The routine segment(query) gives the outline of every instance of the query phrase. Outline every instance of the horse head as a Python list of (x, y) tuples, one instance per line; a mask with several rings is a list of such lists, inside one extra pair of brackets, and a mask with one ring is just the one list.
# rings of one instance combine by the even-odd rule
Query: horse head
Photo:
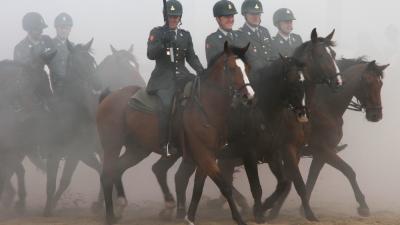
[(311, 40), (303, 44), (295, 50), (294, 57), (305, 65), (305, 75), (307, 80), (310, 80), (315, 83), (326, 83), (330, 86), (337, 87), (341, 86), (343, 84), (340, 70), (335, 60), (336, 54), (333, 48), (335, 44), (332, 40), (335, 30), (334, 30), (326, 37), (318, 37), (317, 32), (315, 27), (311, 34)]
[(296, 58), (290, 57), (286, 57), (280, 56), (283, 63), (283, 82), (284, 80), (283, 96), (284, 100), (288, 102), (292, 110), (296, 115), (298, 122), (304, 123), (308, 121), (305, 99), (305, 90), (304, 85), (305, 77), (303, 71), (305, 65), (297, 60)]
[(247, 75), (250, 69), (249, 65), (246, 61), (244, 56), (246, 52), (249, 47), (249, 44), (243, 48), (229, 46), (228, 42), (224, 42), (224, 52), (215, 59), (215, 63), (211, 63), (211, 73), (210, 78), (221, 85), (223, 89), (228, 89), (233, 97), (239, 97), (247, 103), (251, 102), (255, 95), (254, 91), (250, 85), (249, 79)]
[(389, 65), (378, 66), (375, 61), (367, 63), (364, 71), (361, 76), (361, 80), (360, 85), (357, 92), (355, 96), (359, 101), (362, 107), (366, 112), (366, 120), (373, 122), (379, 122), (382, 118), (382, 110), (381, 93), (381, 89), (383, 85), (383, 72)]

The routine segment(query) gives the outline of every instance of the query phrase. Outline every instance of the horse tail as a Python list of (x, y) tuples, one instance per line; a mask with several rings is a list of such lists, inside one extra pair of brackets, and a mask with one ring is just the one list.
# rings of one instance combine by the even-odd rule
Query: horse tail
[(101, 103), (107, 96), (111, 94), (110, 88), (108, 87), (102, 91), (99, 98), (99, 103)]

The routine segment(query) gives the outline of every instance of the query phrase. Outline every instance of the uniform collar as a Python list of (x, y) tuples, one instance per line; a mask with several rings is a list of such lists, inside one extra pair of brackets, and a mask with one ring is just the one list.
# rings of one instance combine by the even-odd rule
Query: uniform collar
[(66, 40), (62, 40), (59, 36), (56, 36), (56, 40), (63, 44), (67, 43), (66, 42)]
[(246, 22), (245, 25), (246, 26), (253, 32), (257, 32), (255, 31), (259, 30), (259, 26), (255, 27), (251, 26), (250, 24)]
[(281, 32), (277, 32), (279, 33), (276, 35), (278, 35), (283, 39), (286, 41), (288, 41), (291, 37), (291, 33), (287, 36), (283, 35)]
[(220, 27), (218, 29), (224, 36), (228, 36), (226, 35), (230, 32), (233, 33), (233, 30), (229, 31), (227, 31), (223, 29)]
[(42, 39), (37, 40), (33, 40), (29, 35), (26, 37), (26, 40), (32, 45), (36, 45), (40, 44), (41, 40)]

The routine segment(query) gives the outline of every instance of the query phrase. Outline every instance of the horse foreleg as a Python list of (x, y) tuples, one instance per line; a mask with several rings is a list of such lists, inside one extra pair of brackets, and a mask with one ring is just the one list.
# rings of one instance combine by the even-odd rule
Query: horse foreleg
[(190, 177), (192, 176), (195, 171), (196, 167), (194, 163), (190, 161), (183, 159), (175, 175), (175, 184), (177, 200), (177, 213), (176, 217), (179, 219), (183, 219), (186, 215), (186, 192)]
[(117, 164), (116, 177), (114, 181), (115, 185), (116, 185), (117, 193), (118, 197), (117, 197), (115, 214), (118, 219), (123, 217), (122, 216), (123, 212), (126, 207), (128, 203), (122, 181), (122, 176), (123, 174), (127, 169), (136, 165), (149, 155), (151, 152), (146, 151), (142, 151), (142, 150), (137, 148), (134, 146), (126, 146), (126, 152), (118, 159)]
[(26, 198), (27, 192), (26, 194), (25, 175), (25, 169), (23, 166), (22, 162), (21, 162), (17, 164), (15, 171), (17, 177), (18, 189), (18, 200), (16, 203), (15, 208), (18, 213), (23, 214), (25, 213), (26, 209)]
[(46, 205), (44, 211), (44, 216), (47, 217), (52, 215), (54, 196), (56, 188), (56, 183), (58, 170), (60, 159), (57, 157), (48, 156), (46, 167), (47, 167), (47, 181), (46, 190), (47, 196)]
[(59, 185), (54, 196), (54, 199), (52, 203), (52, 207), (56, 209), (57, 204), (60, 199), (62, 195), (67, 189), (70, 185), (73, 174), (77, 167), (79, 162), (78, 158), (71, 156), (66, 159)]
[(4, 190), (2, 195), (1, 196), (1, 200), (2, 204), (5, 208), (9, 208), (13, 202), (16, 194), (17, 193), (15, 189), (12, 184), (11, 180), (6, 180), (4, 184)]
[(191, 202), (188, 211), (187, 216), (185, 219), (188, 224), (189, 225), (194, 225), (194, 223), (195, 217), (199, 202), (201, 198), (203, 190), (206, 177), (206, 174), (199, 168), (197, 168), (195, 175), (194, 187), (193, 190)]
[(304, 208), (305, 216), (308, 220), (313, 221), (318, 221), (310, 207), (305, 185), (303, 180), (298, 166), (298, 162), (299, 160), (297, 154), (297, 149), (295, 146), (289, 145), (284, 149), (284, 164), (287, 168), (292, 179), (296, 190), (298, 194), (301, 199), (303, 208)]
[[(93, 152), (87, 156), (82, 158), (82, 162), (88, 166), (96, 171), (99, 175), (100, 177), (101, 173), (102, 167), (101, 163), (96, 156), (96, 154), (97, 153)], [(103, 207), (104, 197), (103, 190), (101, 184), (100, 185), (100, 189), (98, 195), (97, 201), (92, 203), (91, 209), (93, 213), (98, 213)]]
[(176, 206), (176, 204), (174, 198), (171, 193), (167, 183), (167, 173), (170, 168), (174, 165), (178, 158), (178, 157), (174, 155), (174, 157), (165, 157), (161, 156), (161, 158), (152, 166), (152, 170), (155, 175), (163, 193), (164, 197), (165, 204), (165, 208), (160, 212), (159, 217), (162, 219), (169, 220), (171, 219), (173, 210)]
[(346, 176), (350, 183), (353, 189), (355, 196), (356, 199), (359, 204), (358, 212), (360, 216), (368, 216), (370, 215), (370, 211), (368, 206), (365, 200), (365, 197), (360, 188), (356, 179), (356, 174), (352, 167), (339, 157), (336, 152), (327, 150), (323, 152), (324, 159), (325, 159), (327, 163), (341, 172)]
[(316, 154), (313, 154), (313, 158), (310, 167), (306, 184), (307, 196), (307, 197), (310, 201), (311, 195), (311, 194), (314, 188), (319, 175), (325, 163), (325, 162), (320, 159)]
[(273, 174), (277, 180), (277, 184), (275, 189), (273, 193), (264, 201), (263, 206), (263, 210), (267, 210), (273, 208), (268, 216), (268, 220), (271, 220), (276, 218), (277, 217), (282, 206), (284, 201), (289, 193), (289, 192), (291, 188), (291, 182), (287, 177), (285, 173), (283, 164), (281, 159), (277, 160), (274, 160), (268, 163), (270, 169)]
[(262, 190), (261, 185), (259, 179), (258, 169), (256, 155), (250, 153), (243, 157), (243, 161), (246, 172), (249, 182), (251, 190), (251, 191), (254, 201), (253, 213), (256, 221), (256, 223), (265, 223), (264, 212), (262, 209), (261, 199), (262, 195)]

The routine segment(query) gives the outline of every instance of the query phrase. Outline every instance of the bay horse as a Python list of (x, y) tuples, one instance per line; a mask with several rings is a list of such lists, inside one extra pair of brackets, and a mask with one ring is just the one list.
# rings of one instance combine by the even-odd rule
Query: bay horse
[(349, 164), (344, 161), (337, 153), (335, 149), (343, 137), (343, 115), (350, 105), (354, 96), (360, 103), (359, 111), (364, 110), (367, 121), (374, 122), (379, 122), (382, 118), (381, 90), (383, 83), (383, 72), (389, 65), (378, 66), (375, 61), (367, 62), (361, 58), (356, 60), (344, 59), (338, 61), (338, 65), (343, 71), (343, 77), (345, 84), (339, 92), (333, 93), (329, 91), (323, 86), (318, 87), (316, 97), (317, 110), (315, 111), (311, 120), (312, 126), (312, 132), (309, 145), (312, 155), (312, 162), (309, 170), (307, 182), (307, 195), (309, 199), (321, 170), (326, 163), (343, 173), (350, 183), (352, 187), (357, 201), (359, 205), (357, 213), (361, 216), (369, 216), (370, 212), (364, 196), (360, 188), (356, 179), (356, 174)]
[[(305, 43), (298, 48), (295, 53), (294, 59), (304, 65), (303, 70), (305, 78), (304, 84), (306, 88), (306, 104), (309, 109), (314, 107), (312, 100), (314, 98), (315, 86), (319, 83), (326, 83), (332, 87), (341, 86), (342, 82), (339, 69), (336, 63), (335, 58), (336, 54), (332, 48), (334, 44), (332, 41), (334, 31), (324, 38), (318, 36), (315, 28), (311, 33), (311, 40)], [(306, 208), (306, 217), (310, 220), (317, 220), (310, 208), (306, 196), (305, 186), (298, 168), (298, 159), (297, 149), (301, 148), (306, 141), (306, 134), (303, 126), (293, 119), (282, 128), (282, 123), (272, 128), (277, 130), (292, 138), (292, 142), (284, 143), (277, 148), (283, 153), (282, 157), (286, 160), (286, 169), (291, 177), (295, 179), (295, 185), (303, 204)], [(161, 214), (162, 217), (168, 217), (171, 210), (176, 205), (173, 197), (169, 190), (166, 179), (168, 169), (174, 164), (179, 156), (167, 158), (163, 157), (153, 165), (153, 170), (161, 187), (166, 204), (166, 208)], [(175, 180), (178, 204), (177, 218), (181, 218), (185, 213), (186, 190), (189, 179), (194, 170), (190, 162), (184, 160), (178, 170), (175, 176)], [(282, 189), (290, 189), (282, 173), (277, 165), (273, 165), (273, 170), (276, 176), (279, 184), (273, 198), (268, 198), (263, 205), (264, 210), (270, 208), (277, 193)], [(233, 173), (233, 169), (225, 168)], [(243, 146), (244, 149), (249, 146)]]
[[(74, 46), (68, 41), (66, 42), (69, 52), (67, 63), (66, 76), (63, 84), (63, 89), (58, 90), (51, 100), (51, 110), (47, 117), (42, 120), (38, 129), (43, 130), (41, 136), (37, 141), (46, 159), (47, 180), (46, 191), (47, 196), (46, 205), (44, 211), (44, 216), (51, 216), (59, 200), (64, 192), (70, 184), (72, 176), (80, 161), (96, 171), (100, 174), (102, 168), (101, 163), (96, 157), (101, 148), (97, 133), (95, 122), (95, 117), (98, 100), (96, 93), (99, 88), (99, 82), (95, 76), (96, 63), (94, 58), (91, 54), (92, 39), (87, 43)], [(65, 164), (62, 173), (58, 188), (56, 184), (59, 165), (61, 159), (65, 159)], [(101, 205), (102, 199), (102, 191), (99, 191), (98, 200), (94, 205)]]
[[(199, 165), (199, 170), (205, 170), (214, 180), (220, 189), (230, 201), (233, 215), (238, 224), (245, 224), (240, 216), (229, 192), (229, 187), (220, 176), (212, 155), (224, 144), (225, 126), (225, 112), (230, 106), (233, 96), (245, 96), (245, 99), (251, 99), (254, 93), (248, 83), (248, 79), (245, 72), (245, 65), (241, 59), (249, 46), (242, 48), (230, 47), (225, 42), (224, 51), (207, 70), (201, 77), (201, 84), (198, 90), (199, 95), (194, 95), (187, 103), (184, 109), (180, 110), (176, 113), (176, 121), (174, 130), (183, 132), (172, 132), (176, 135), (173, 139), (181, 149), (192, 157)], [(129, 107), (128, 102), (132, 95), (139, 90), (139, 87), (131, 86), (114, 92), (108, 96), (104, 94), (97, 112), (97, 126), (104, 153), (103, 171), (101, 181), (103, 186), (106, 209), (106, 224), (113, 224), (118, 220), (115, 216), (112, 197), (112, 191), (115, 184), (118, 194), (117, 202), (127, 203), (122, 184), (122, 175), (125, 170), (137, 164), (153, 152), (161, 154), (158, 133), (158, 118), (156, 113), (145, 113)], [(205, 146), (213, 149), (202, 153), (204, 146), (196, 146), (199, 140), (193, 139), (193, 133), (188, 133), (188, 127), (198, 131), (208, 124), (213, 131), (208, 130), (200, 140), (212, 141), (211, 145)], [(123, 145), (127, 149), (123, 155), (119, 156)]]
[(116, 50), (111, 44), (110, 46), (112, 54), (107, 56), (98, 66), (96, 70), (96, 75), (99, 77), (104, 88), (109, 88), (112, 90), (116, 90), (126, 86), (134, 85), (135, 86), (145, 87), (146, 84), (139, 71), (139, 64), (136, 58), (133, 54), (133, 46), (132, 44), (128, 50)]
[[(48, 112), (46, 109), (46, 101), (52, 94), (49, 81), (46, 72), (34, 66), (27, 64), (23, 64), (13, 61), (5, 60), (0, 62), (0, 156), (0, 197), (3, 193), (4, 185), (12, 187), (10, 183), (11, 176), (16, 172), (18, 185), (18, 200), (14, 206), (18, 213), (24, 213), (26, 206), (25, 170), (22, 164), (22, 161), (26, 155), (35, 154), (37, 150), (35, 140), (37, 133), (36, 128), (40, 121)], [(49, 58), (54, 58), (55, 52)]]

